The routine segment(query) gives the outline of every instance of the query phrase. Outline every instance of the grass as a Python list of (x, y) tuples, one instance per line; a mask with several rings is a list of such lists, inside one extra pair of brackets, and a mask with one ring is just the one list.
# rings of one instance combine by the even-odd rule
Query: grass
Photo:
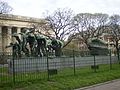
[[(50, 80), (48, 82), (47, 78), (47, 74), (46, 76), (45, 72), (41, 73), (33, 73), (27, 75), (27, 76), (23, 74), (22, 74), (20, 75), (15, 75), (17, 76), (16, 79), (17, 79), (21, 78), (21, 75), (23, 75), (22, 78), (23, 81), (19, 82), (18, 82), (14, 85), (13, 85), (10, 83), (5, 84), (1, 85), (0, 86), (0, 90), (73, 90), (73, 89), (82, 87), (91, 85), (107, 81), (115, 79), (120, 78), (120, 70), (119, 70), (120, 68), (118, 64), (114, 64), (113, 66), (112, 64), (112, 69), (111, 71), (109, 65), (102, 65), (98, 66), (101, 67), (97, 70), (96, 74), (93, 69), (92, 71), (90, 67), (80, 68), (76, 68), (76, 72), (74, 76), (74, 69), (70, 68), (62, 69), (64, 70), (59, 70), (57, 75), (54, 75), (50, 76)], [(41, 74), (45, 75), (45, 78), (47, 79), (42, 79), (41, 81), (41, 77), (38, 77), (42, 75)], [(37, 75), (38, 74), (38, 76), (34, 78), (35, 74)], [(31, 80), (30, 76), (31, 77), (34, 79)]]

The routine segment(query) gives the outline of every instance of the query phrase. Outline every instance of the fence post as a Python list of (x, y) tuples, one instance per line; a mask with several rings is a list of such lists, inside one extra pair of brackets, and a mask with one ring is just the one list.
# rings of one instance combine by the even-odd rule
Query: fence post
[(49, 61), (48, 56), (48, 52), (46, 53), (47, 55), (47, 71), (48, 79), (47, 77), (48, 81), (50, 79), (49, 76)]
[(74, 76), (76, 73), (76, 71), (75, 68), (76, 70), (75, 65), (75, 51), (73, 49), (73, 59), (74, 71)]
[(15, 65), (14, 67), (15, 62), (14, 64), (15, 56), (14, 45), (12, 48), (12, 59), (13, 67), (12, 65), (13, 69), (13, 84), (15, 84)]
[(95, 55), (93, 55), (94, 57), (94, 72), (96, 72), (96, 60)]
[(112, 64), (111, 53), (111, 48), (109, 52), (110, 54), (110, 71), (112, 68)]

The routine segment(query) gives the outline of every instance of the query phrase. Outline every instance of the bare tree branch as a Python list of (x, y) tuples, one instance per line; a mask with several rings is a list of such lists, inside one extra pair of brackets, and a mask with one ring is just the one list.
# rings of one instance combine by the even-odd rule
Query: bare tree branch
[(51, 15), (46, 16), (46, 21), (47, 19), (52, 29), (55, 34), (55, 37), (60, 40), (63, 40), (67, 37), (65, 36), (69, 36), (72, 32), (74, 30), (70, 30), (74, 28), (70, 26), (72, 26), (73, 12), (71, 9), (56, 9), (58, 10), (54, 11), (55, 12)]
[(0, 1), (0, 14), (5, 14), (10, 12), (14, 9), (9, 5), (7, 4), (9, 3), (2, 1)]
[(106, 14), (99, 14), (101, 13), (95, 14), (86, 13), (82, 13), (75, 16), (77, 17), (74, 17), (74, 22), (76, 23), (76, 27), (79, 34), (83, 40), (85, 44), (89, 47), (89, 40), (95, 37), (97, 38), (98, 37), (101, 35), (103, 28), (104, 25), (105, 27), (105, 23), (106, 25), (108, 19), (108, 15)]
[[(108, 19), (110, 19), (109, 24), (111, 30), (112, 30), (111, 34), (113, 38), (114, 44), (116, 48), (117, 52), (118, 60), (120, 59), (119, 54), (119, 47), (120, 33), (120, 16), (118, 15), (113, 15)], [(119, 63), (120, 65), (120, 60)]]

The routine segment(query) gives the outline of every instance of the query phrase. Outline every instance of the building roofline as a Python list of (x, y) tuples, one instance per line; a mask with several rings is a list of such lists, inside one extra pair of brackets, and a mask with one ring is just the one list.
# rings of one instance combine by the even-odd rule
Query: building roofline
[(47, 21), (44, 19), (37, 18), (24, 16), (10, 14), (0, 14), (0, 19), (8, 20), (12, 20), (19, 21), (28, 22), (41, 23), (45, 23)]

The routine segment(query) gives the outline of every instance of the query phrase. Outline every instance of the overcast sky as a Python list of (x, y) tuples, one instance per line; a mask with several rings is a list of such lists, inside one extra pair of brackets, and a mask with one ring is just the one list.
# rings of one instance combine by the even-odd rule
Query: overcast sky
[(115, 14), (120, 14), (120, 0), (3, 0), (7, 2), (8, 2), (9, 5), (13, 7), (14, 10), (13, 10), (12, 14), (20, 15), (25, 16), (35, 17), (39, 18), (43, 17), (43, 13), (47, 11), (52, 12), (58, 8), (70, 8), (76, 13), (74, 14), (81, 13), (106, 13), (110, 15)]

